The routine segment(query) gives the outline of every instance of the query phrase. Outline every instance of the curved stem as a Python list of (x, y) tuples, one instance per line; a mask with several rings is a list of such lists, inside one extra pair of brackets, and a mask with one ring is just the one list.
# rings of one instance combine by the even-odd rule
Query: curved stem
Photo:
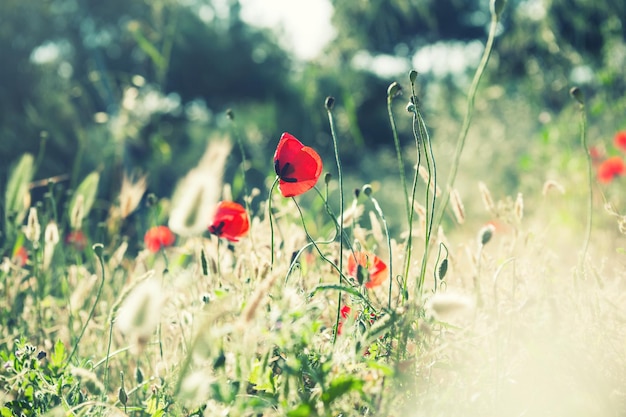
[[(341, 163), (338, 150), (336, 129), (331, 106), (326, 106), (333, 142), (333, 146), (338, 172), (339, 196), (340, 215), (339, 219), (343, 220), (344, 216), (343, 185), (343, 181)], [(340, 238), (339, 242), (340, 246), (339, 257), (339, 285), (341, 282), (343, 267), (343, 221), (339, 221), (339, 234)], [(337, 330), (340, 319), (340, 314), (342, 293), (340, 291), (338, 295), (338, 302), (336, 318), (336, 323), (333, 340), (333, 343), (337, 340)]]
[(436, 226), (440, 225), (447, 207), (459, 167), (460, 159), (465, 143), (473, 113), (475, 99), (479, 83), (483, 75), (493, 48), (498, 22), (498, 14), (492, 10), (490, 27), (487, 40), (484, 51), (474, 76), (468, 92), (467, 106), (466, 111), (460, 132), (458, 138), (453, 161), (444, 192), (443, 199), (434, 223)]

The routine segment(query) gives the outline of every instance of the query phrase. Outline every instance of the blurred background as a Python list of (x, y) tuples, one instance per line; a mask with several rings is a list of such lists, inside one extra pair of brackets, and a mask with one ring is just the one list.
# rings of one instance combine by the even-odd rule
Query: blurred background
[[(10, 167), (23, 152), (35, 154), (38, 165), (36, 179), (59, 176), (70, 189), (94, 169), (102, 173), (99, 198), (107, 203), (117, 196), (122, 173), (138, 170), (148, 174), (149, 190), (159, 196), (169, 196), (177, 180), (196, 164), (211, 138), (238, 137), (246, 150), (248, 187), (264, 187), (264, 179), (272, 175), (272, 155), (281, 132), (288, 131), (319, 151), (326, 163), (325, 171), (335, 171), (324, 98), (334, 95), (342, 156), (348, 184), (383, 183), (386, 173), (395, 179), (386, 192), (397, 193), (397, 168), (386, 104), (387, 86), (397, 80), (406, 92), (393, 103), (402, 142), (407, 148), (408, 169), (414, 154), (410, 115), (404, 109), (409, 96), (408, 70), (418, 69), (418, 95), (434, 141), (440, 169), (447, 171), (465, 109), (466, 92), (483, 50), (490, 19), (488, 0), (294, 0), (290, 1), (178, 0), (3, 0), (0, 4), (0, 184), (4, 187)], [(476, 180), (486, 181), (496, 192), (540, 187), (547, 177), (564, 180), (580, 168), (572, 157), (578, 143), (576, 110), (567, 91), (574, 85), (580, 86), (588, 99), (590, 144), (608, 148), (614, 131), (626, 127), (626, 3), (622, 0), (508, 0), (502, 17), (494, 52), (481, 87), (461, 171), (471, 173), (471, 179), (461, 174), (458, 183), (475, 189)], [(238, 165), (242, 158), (235, 146), (225, 180), (232, 183), (235, 199), (243, 190)], [(231, 108), (234, 121), (226, 116)]]

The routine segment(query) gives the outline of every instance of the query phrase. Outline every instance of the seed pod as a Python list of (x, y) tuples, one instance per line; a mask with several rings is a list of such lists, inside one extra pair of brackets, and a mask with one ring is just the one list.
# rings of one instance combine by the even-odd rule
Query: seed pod
[(443, 280), (444, 279), (448, 269), (448, 258), (444, 258), (439, 267), (438, 272), (438, 276), (440, 280)]

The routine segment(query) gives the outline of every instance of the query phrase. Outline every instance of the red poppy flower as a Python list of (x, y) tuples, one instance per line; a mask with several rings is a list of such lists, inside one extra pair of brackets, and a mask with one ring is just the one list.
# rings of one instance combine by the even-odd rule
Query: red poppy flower
[[(340, 309), (340, 315), (343, 320), (347, 319), (351, 309), (349, 306), (345, 305)], [(340, 320), (337, 327), (337, 335), (341, 335), (342, 333), (343, 321)]]
[(379, 258), (371, 252), (355, 252), (354, 254), (350, 254), (348, 258), (348, 263), (347, 267), (349, 275), (356, 277), (357, 273), (358, 265), (360, 265), (367, 270), (369, 277), (365, 285), (366, 288), (370, 289), (380, 285), (387, 279), (387, 265)]
[(275, 171), (279, 179), (279, 189), (284, 197), (290, 197), (302, 194), (314, 187), (322, 171), (322, 162), (318, 153), (313, 149), (303, 145), (300, 141), (290, 134), (285, 132), (282, 135), (274, 155), (274, 163)]
[(84, 233), (80, 230), (76, 230), (68, 233), (65, 238), (65, 243), (70, 246), (74, 247), (77, 251), (83, 251), (87, 244), (87, 238)]
[(614, 156), (607, 159), (598, 166), (597, 172), (598, 180), (602, 183), (610, 183), (614, 178), (626, 174), (626, 166), (623, 160), (618, 156)]
[(14, 253), (13, 256), (13, 261), (14, 259), (15, 264), (21, 267), (25, 266), (28, 260), (28, 252), (24, 246), (20, 246)]
[(237, 203), (228, 201), (223, 201), (218, 204), (213, 222), (209, 227), (209, 232), (219, 237), (222, 237), (232, 242), (236, 242), (248, 232), (249, 228), (249, 219), (244, 207)]
[(623, 151), (626, 151), (626, 130), (622, 130), (617, 132), (614, 137), (614, 145), (619, 149)]
[(146, 233), (144, 237), (144, 242), (146, 247), (149, 251), (154, 253), (158, 252), (162, 248), (167, 247), (173, 245), (175, 241), (175, 236), (173, 232), (166, 226), (156, 226), (149, 229)]

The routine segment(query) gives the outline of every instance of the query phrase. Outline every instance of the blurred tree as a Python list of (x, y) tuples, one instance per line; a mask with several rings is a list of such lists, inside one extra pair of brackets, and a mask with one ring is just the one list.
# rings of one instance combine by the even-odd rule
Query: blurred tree
[[(271, 113), (274, 118), (263, 122), (275, 130), (278, 119), (301, 111), (290, 102), (293, 92), (289, 82), (290, 61), (287, 54), (280, 49), (269, 31), (252, 28), (239, 21), (239, 2), (232, 0), (227, 2), (160, 0), (154, 2), (117, 0), (104, 2), (93, 0), (8, 0), (0, 2), (0, 54), (8, 65), (0, 65), (0, 137), (4, 146), (0, 148), (0, 159), (4, 168), (0, 171), (0, 183), (5, 184), (8, 165), (24, 152), (36, 153), (47, 146), (36, 177), (67, 175), (75, 182), (82, 175), (96, 168), (104, 169), (120, 163), (120, 156), (128, 167), (138, 165), (161, 180), (166, 171), (167, 181), (154, 181), (153, 185), (160, 194), (167, 195), (176, 179), (200, 156), (210, 130), (225, 130), (222, 121), (213, 116), (231, 107), (253, 103), (257, 106), (279, 107), (281, 111), (259, 112), (266, 116)], [(189, 109), (205, 113), (199, 122)], [(172, 165), (172, 154), (182, 163)], [(259, 121), (251, 117), (250, 124)]]

